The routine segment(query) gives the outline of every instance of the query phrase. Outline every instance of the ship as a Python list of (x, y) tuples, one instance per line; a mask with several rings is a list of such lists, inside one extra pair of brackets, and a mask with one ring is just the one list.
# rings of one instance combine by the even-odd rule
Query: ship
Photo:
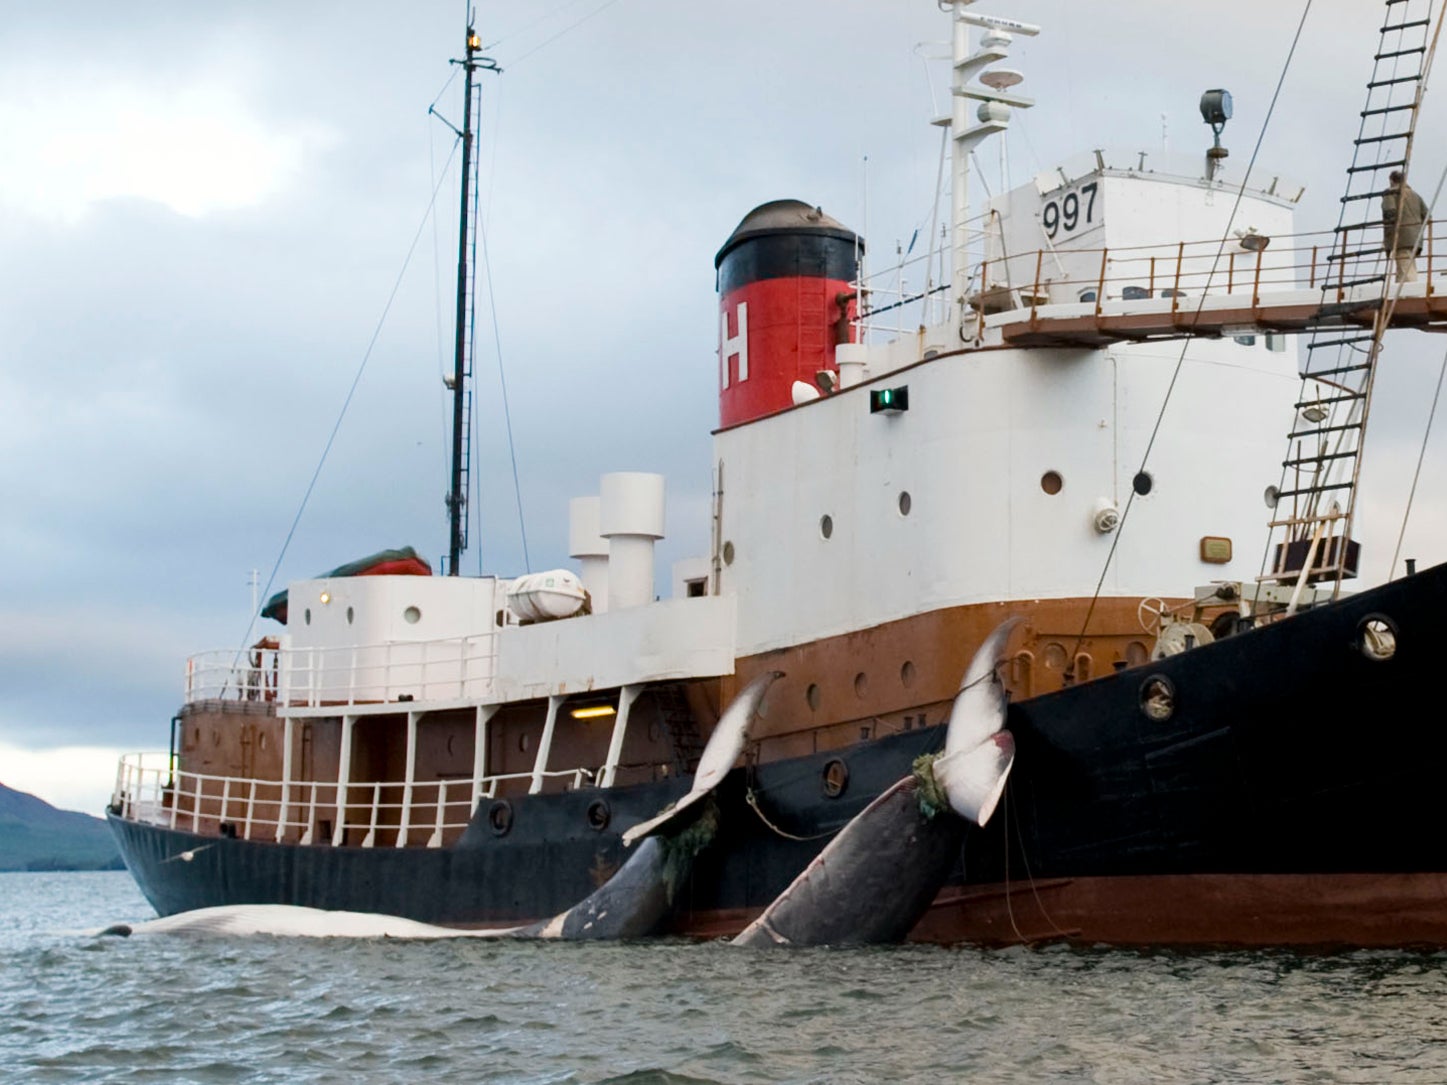
[[(1374, 376), (1385, 335), (1447, 326), (1430, 221), (1410, 275), (1393, 266), (1379, 208), (1393, 171), (1407, 169), (1437, 35), (1427, 0), (1387, 0), (1338, 223), (1322, 232), (1296, 231), (1301, 185), (1261, 167), (1228, 171), (1220, 137), (1233, 112), (1229, 92), (1213, 88), (1199, 102), (1214, 143), (1189, 160), (1093, 150), (972, 206), (971, 155), (1031, 105), (1008, 61), (1012, 42), (1041, 28), (950, 0), (952, 91), (936, 231), (910, 263), (868, 276), (864, 238), (810, 201), (775, 198), (748, 211), (717, 251), (718, 355), (699, 372), (719, 387), (707, 553), (675, 564), (663, 598), (653, 554), (664, 527), (665, 478), (617, 470), (569, 505), (569, 568), (511, 576), (458, 576), (466, 540), (469, 223), (461, 225), (449, 552), (440, 576), (410, 548), (371, 556), (289, 585), (265, 610), (283, 625), (247, 648), (193, 656), (167, 751), (123, 758), (107, 817), (131, 874), (161, 916), (227, 905), (289, 905), (480, 929), (541, 923), (597, 893), (629, 860), (625, 834), (688, 797), (709, 739), (740, 693), (775, 675), (738, 759), (712, 792), (714, 833), (679, 884), (661, 933), (716, 938), (743, 932), (851, 823), (945, 741), (945, 720), (975, 653), (1006, 620), (1014, 623), (998, 670), (1015, 757), (994, 817), (969, 827), (909, 937), (924, 942), (1311, 945), (1447, 945), (1447, 846), (1431, 828), (1447, 734), (1422, 701), (1446, 645), (1447, 566), (1407, 570), (1361, 588), (1356, 500)], [(492, 65), (471, 29), (464, 52), (463, 209), (480, 77)]]

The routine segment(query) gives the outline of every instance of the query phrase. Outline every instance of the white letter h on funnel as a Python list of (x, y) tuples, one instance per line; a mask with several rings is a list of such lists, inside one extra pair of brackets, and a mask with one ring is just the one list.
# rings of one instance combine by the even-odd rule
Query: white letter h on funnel
[(721, 387), (725, 388), (729, 387), (729, 359), (734, 356), (738, 357), (738, 382), (748, 380), (747, 302), (740, 302), (737, 307), (736, 318), (737, 331), (733, 338), (729, 336), (728, 329), (729, 321), (727, 312), (721, 314), (721, 345), (720, 352), (721, 374)]

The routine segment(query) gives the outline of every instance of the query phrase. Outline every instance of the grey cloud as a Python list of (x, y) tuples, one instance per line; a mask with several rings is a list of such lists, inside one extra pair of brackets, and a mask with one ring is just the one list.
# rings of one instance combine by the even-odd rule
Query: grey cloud
[[(187, 652), (240, 644), (247, 622), (249, 569), (268, 574), (427, 201), (450, 137), (426, 112), (460, 43), (459, 4), (274, 4), (20, 5), (8, 15), (0, 67), (85, 73), (76, 27), (104, 28), (106, 86), (131, 78), (173, 88), (219, 71), (257, 119), (303, 140), (296, 172), (261, 203), (189, 218), (142, 199), (111, 200), (66, 224), (0, 208), (0, 498), (0, 619), (31, 623), (39, 608), (52, 608), (46, 636), (4, 662), (0, 738), (40, 745), (79, 740), (149, 746), (164, 740)], [(934, 105), (915, 43), (948, 37), (933, 3), (742, 1), (706, 11), (686, 4), (618, 3), (531, 56), (526, 53), (569, 20), (523, 29), (537, 12), (483, 8), (481, 28), (507, 71), (487, 82), (481, 143), (490, 259), (534, 569), (566, 563), (566, 498), (594, 491), (601, 470), (654, 469), (669, 474), (670, 530), (659, 564), (706, 549), (711, 426), (716, 422), (713, 254), (746, 210), (781, 195), (811, 200), (854, 227), (868, 226), (875, 268), (930, 215), (939, 135), (926, 121), (947, 99), (937, 68)], [(1017, 40), (1016, 61), (1039, 105), (1023, 117), (1008, 146), (1013, 181), (1091, 146), (1158, 147), (1165, 112), (1173, 151), (1203, 150), (1210, 138), (1194, 107), (1206, 86), (1229, 85), (1239, 105), (1227, 137), (1233, 167), (1244, 168), (1296, 22), (1296, 5), (1225, 3), (1183, 29), (1182, 4), (1001, 3), (990, 7), (1045, 24), (1041, 38)], [(386, 545), (414, 544), (435, 562), (443, 544), (446, 428), (439, 376), (450, 337), (455, 198), (447, 185), (281, 572), (283, 583)], [(1319, 2), (1260, 161), (1310, 184), (1298, 227), (1332, 226), (1376, 18), (1346, 0)], [(523, 568), (486, 291), (478, 299), (479, 547), (488, 569), (514, 574)], [(1379, 404), (1381, 484), (1392, 485), (1421, 427), (1421, 382), (1437, 354), (1420, 336), (1395, 347)], [(1420, 175), (1435, 178), (1443, 152), (1426, 141)], [(438, 108), (458, 120), (456, 85)]]

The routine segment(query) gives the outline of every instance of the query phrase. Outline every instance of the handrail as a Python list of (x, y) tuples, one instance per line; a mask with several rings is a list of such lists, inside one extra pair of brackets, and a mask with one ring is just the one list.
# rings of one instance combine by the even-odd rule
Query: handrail
[[(1327, 289), (1340, 296), (1346, 291), (1341, 269), (1363, 259), (1370, 270), (1374, 254), (1384, 274), (1390, 261), (1380, 242), (1381, 220), (1349, 224), (1340, 230), (1221, 238), (1101, 248), (1041, 247), (993, 256), (975, 265), (970, 302), (979, 313), (1018, 309), (1034, 313), (1040, 306), (1092, 301), (1098, 316), (1101, 302), (1151, 297), (1188, 298), (1250, 290), (1255, 308), (1264, 296), (1278, 291)], [(896, 291), (882, 279), (899, 269), (893, 268), (870, 277), (867, 285), (875, 304), (856, 323), (861, 332), (889, 330), (886, 326), (869, 322), (872, 314), (895, 313), (908, 304), (928, 302), (918, 291)], [(1440, 232), (1432, 220), (1424, 224), (1422, 253), (1428, 280), (1444, 262), (1435, 253)]]
[[(110, 807), (124, 820), (219, 837), (311, 844), (327, 826), (364, 830), (361, 847), (375, 847), (384, 833), (396, 847), (408, 846), (415, 828), (419, 840), (422, 826), (431, 827), (424, 846), (436, 848), (458, 838), (472, 820), (475, 801), (495, 799), (500, 783), (532, 781), (533, 771), (410, 782), (410, 799), (392, 800), (392, 792), (408, 793), (406, 781), (347, 781), (345, 806), (338, 817), (339, 781), (260, 779), (178, 771), (167, 754), (136, 753), (121, 757)], [(580, 767), (542, 772), (543, 778), (564, 781), (568, 791), (583, 788), (596, 773)]]
[(290, 705), (349, 705), (403, 700), (480, 699), (492, 694), (498, 648), (495, 630), (462, 637), (330, 647), (312, 646), (272, 648), (254, 647), (241, 654), (227, 650), (214, 650), (193, 655), (186, 664), (185, 703), (213, 700), (232, 700)]

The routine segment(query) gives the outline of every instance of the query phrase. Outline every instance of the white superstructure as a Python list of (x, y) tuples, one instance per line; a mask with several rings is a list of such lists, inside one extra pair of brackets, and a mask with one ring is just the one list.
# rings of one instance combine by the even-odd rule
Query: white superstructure
[[(1000, 322), (1093, 309), (1098, 298), (1148, 305), (1170, 296), (1187, 309), (1206, 293), (1223, 295), (1261, 267), (1271, 289), (1291, 285), (1293, 257), (1286, 251), (1269, 261), (1238, 243), (1194, 244), (1183, 259), (1176, 240), (1226, 237), (1236, 194), (1201, 177), (1113, 167), (1101, 152), (1086, 171), (1056, 171), (991, 202), (983, 289), (972, 294), (977, 307), (953, 322), (884, 344), (848, 347), (866, 382), (716, 435), (716, 465), (721, 484), (722, 591), (739, 597), (739, 649), (742, 656), (948, 607), (1008, 600), (1091, 596), (1116, 545), (1102, 589), (1108, 595), (1180, 594), (1188, 584), (1255, 576), (1266, 539), (1267, 506), (1251, 499), (1279, 478), (1282, 433), (1299, 385), (1291, 337), (1248, 327), (1235, 337), (1020, 350), (1002, 345)], [(1260, 191), (1245, 195), (1233, 221), (1268, 237), (1291, 233), (1293, 198)], [(907, 389), (907, 410), (872, 414), (870, 390)], [(1129, 531), (1117, 540), (1111, 510), (1123, 511), (1134, 489)], [(1231, 560), (1220, 561), (1223, 544), (1204, 540), (1230, 540)]]

